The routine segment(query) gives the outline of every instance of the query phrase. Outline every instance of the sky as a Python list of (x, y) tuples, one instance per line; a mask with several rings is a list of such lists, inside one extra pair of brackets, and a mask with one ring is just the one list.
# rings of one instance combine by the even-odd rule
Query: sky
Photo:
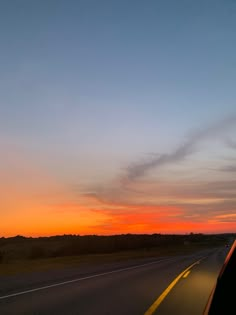
[(0, 236), (43, 236), (69, 234), (86, 234), (107, 235), (130, 233), (156, 233), (171, 234), (206, 233), (227, 233), (236, 232), (236, 17), (236, 2), (232, 0), (118, 0), (1, 0), (0, 6)]

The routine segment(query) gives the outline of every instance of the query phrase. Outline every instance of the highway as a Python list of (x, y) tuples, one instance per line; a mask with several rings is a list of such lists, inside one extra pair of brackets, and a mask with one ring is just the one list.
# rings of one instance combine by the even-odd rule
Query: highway
[(7, 315), (75, 315), (127, 315), (150, 315), (154, 314), (165, 315), (202, 315), (205, 305), (228, 252), (227, 248), (205, 250), (191, 255), (170, 257), (163, 257), (155, 260), (131, 261), (107, 265), (94, 269), (74, 270), (69, 272), (47, 273), (31, 278), (25, 276), (19, 277), (0, 277), (0, 315)]

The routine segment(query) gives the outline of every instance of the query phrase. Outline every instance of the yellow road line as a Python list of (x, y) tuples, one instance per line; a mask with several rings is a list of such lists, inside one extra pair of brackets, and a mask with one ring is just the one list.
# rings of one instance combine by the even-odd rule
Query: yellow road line
[(188, 274), (189, 276), (190, 270), (186, 272), (183, 276), (183, 278), (187, 278)]
[(171, 283), (163, 292), (150, 307), (145, 313), (144, 315), (151, 315), (154, 313), (161, 303), (181, 278), (182, 276), (188, 272), (191, 268), (197, 264), (199, 264), (202, 259), (199, 260), (191, 265), (178, 275)]

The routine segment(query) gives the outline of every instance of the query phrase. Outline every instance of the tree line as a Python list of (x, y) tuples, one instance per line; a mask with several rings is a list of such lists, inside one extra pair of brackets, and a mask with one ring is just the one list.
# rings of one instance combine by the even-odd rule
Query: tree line
[(17, 236), (8, 238), (0, 237), (0, 262), (7, 258), (12, 259), (22, 258), (29, 259), (80, 255), (113, 253), (122, 251), (135, 250), (149, 250), (155, 248), (161, 248), (171, 246), (194, 244), (213, 242), (220, 242), (224, 243), (231, 236), (228, 234), (210, 235), (189, 233), (185, 235), (165, 234), (126, 234), (105, 236), (95, 235), (87, 235), (83, 236), (77, 235), (60, 235), (56, 236), (32, 238), (32, 237)]

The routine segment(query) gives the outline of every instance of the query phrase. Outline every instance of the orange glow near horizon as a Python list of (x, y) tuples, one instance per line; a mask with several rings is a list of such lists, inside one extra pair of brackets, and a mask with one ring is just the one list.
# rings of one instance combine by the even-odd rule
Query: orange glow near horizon
[(1, 19), (1, 54), (0, 83), (0, 238), (18, 236), (33, 237), (61, 235), (179, 234), (199, 233), (206, 234), (236, 233), (236, 126), (235, 83), (236, 73), (234, 69), (236, 49), (233, 30), (236, 26), (236, 1), (208, 1), (172, 1), (171, 5), (166, 1), (101, 1), (95, 0), (93, 5), (88, 1), (40, 1), (0, 0), (0, 4), (4, 3)]
[[(30, 237), (47, 236), (68, 234), (85, 235), (105, 235), (124, 234), (128, 233), (135, 234), (151, 234), (155, 233), (172, 234), (205, 233), (222, 233), (235, 231), (236, 227), (236, 222), (227, 223), (223, 223), (216, 220), (205, 222), (196, 222), (189, 220), (188, 221), (181, 219), (181, 209), (173, 207), (158, 207), (136, 206), (134, 207), (124, 206), (122, 211), (113, 208), (106, 210), (97, 208), (93, 209), (88, 206), (79, 206), (74, 204), (61, 205), (53, 208), (49, 207), (37, 206), (32, 204), (32, 207), (16, 212), (12, 215), (5, 215), (3, 220), (1, 220), (0, 225), (1, 236), (8, 237), (18, 235)], [(30, 211), (33, 207), (34, 211)]]
[[(60, 235), (67, 234), (86, 235), (90, 234), (103, 235), (126, 234), (126, 233), (141, 234), (143, 233), (148, 234), (158, 233), (171, 234), (202, 233), (223, 233), (236, 231), (235, 214), (223, 213), (201, 219), (196, 213), (191, 213), (191, 204), (186, 211), (186, 204), (182, 202), (183, 198), (179, 198), (180, 204), (176, 198), (176, 205), (166, 205), (158, 206), (159, 201), (161, 205), (161, 198), (156, 197), (155, 202), (158, 205), (145, 205), (145, 197), (137, 199), (130, 192), (129, 198), (129, 202), (121, 201), (117, 198), (116, 202), (100, 199), (91, 195), (76, 194), (67, 189), (54, 178), (49, 176), (46, 172), (24, 161), (16, 159), (7, 160), (8, 170), (0, 168), (1, 172), (0, 185), (0, 207), (1, 211), (0, 230), (0, 236), (8, 237), (17, 235), (21, 235), (30, 237)], [(229, 220), (225, 223), (223, 220)], [(132, 200), (139, 203), (132, 202)]]

